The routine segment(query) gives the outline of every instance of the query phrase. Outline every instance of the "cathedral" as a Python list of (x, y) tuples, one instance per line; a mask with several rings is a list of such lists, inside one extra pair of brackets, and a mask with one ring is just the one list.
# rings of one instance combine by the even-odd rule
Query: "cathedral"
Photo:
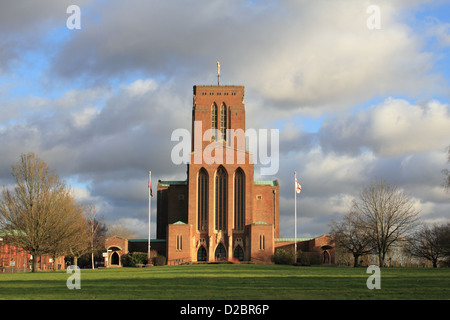
[(268, 263), (274, 251), (274, 239), (279, 236), (279, 213), (278, 209), (279, 187), (277, 180), (261, 181), (254, 181), (254, 166), (251, 153), (246, 150), (245, 135), (245, 121), (244, 86), (212, 85), (196, 85), (193, 89), (192, 128), (192, 138), (190, 160), (187, 166), (187, 179), (183, 181), (158, 181), (157, 192), (157, 239), (167, 239), (167, 263), (227, 260), (249, 261)]
[[(247, 149), (245, 138), (245, 97), (244, 86), (232, 85), (194, 85), (193, 91), (191, 150), (187, 167), (187, 178), (181, 181), (167, 181), (159, 180), (157, 186), (157, 239), (151, 239), (152, 255), (158, 254), (166, 257), (168, 264), (225, 261), (264, 263), (270, 263), (276, 248), (293, 248), (293, 239), (279, 239), (279, 180), (254, 181), (254, 164), (251, 153)], [(117, 237), (107, 239), (106, 247), (109, 253), (106, 258), (106, 266), (121, 265), (119, 256), (134, 251), (146, 252), (146, 240), (124, 239)], [(300, 239), (298, 249), (308, 251), (319, 248), (324, 263), (331, 263), (329, 238), (324, 236), (314, 239)]]

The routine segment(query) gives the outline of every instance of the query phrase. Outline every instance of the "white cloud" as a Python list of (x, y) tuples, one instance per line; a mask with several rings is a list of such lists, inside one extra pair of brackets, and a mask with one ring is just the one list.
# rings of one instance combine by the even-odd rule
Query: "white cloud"
[(143, 79), (139, 79), (128, 85), (121, 86), (123, 87), (121, 88), (131, 96), (140, 96), (145, 94), (151, 91), (154, 91), (157, 87), (157, 83), (153, 79), (149, 79), (141, 80)]
[(430, 151), (443, 148), (450, 143), (450, 116), (449, 109), (447, 104), (442, 104), (436, 101), (432, 101), (422, 106), (418, 105), (413, 105), (404, 100), (396, 99), (388, 99), (382, 105), (371, 110), (371, 125), (368, 131), (368, 139), (372, 140), (375, 148), (380, 154), (392, 156), (407, 153)]
[(72, 114), (73, 118), (73, 124), (77, 129), (81, 129), (87, 126), (99, 113), (99, 112), (96, 107), (87, 107), (79, 111)]
[(325, 122), (319, 134), (323, 145), (328, 149), (340, 152), (349, 152), (358, 153), (364, 148), (370, 149), (379, 156), (388, 157), (398, 156), (407, 153), (418, 153), (442, 150), (449, 145), (450, 141), (450, 115), (448, 104), (444, 104), (437, 101), (432, 101), (421, 104), (413, 104), (403, 99), (395, 99), (389, 98), (380, 104), (369, 108), (356, 114), (345, 115), (339, 118), (333, 117)]

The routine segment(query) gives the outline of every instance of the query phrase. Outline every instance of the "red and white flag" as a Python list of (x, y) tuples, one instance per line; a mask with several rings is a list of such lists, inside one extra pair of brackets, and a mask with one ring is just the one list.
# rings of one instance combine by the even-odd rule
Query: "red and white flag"
[(300, 193), (302, 189), (301, 185), (298, 183), (297, 179), (295, 179), (296, 189), (296, 193)]
[(148, 185), (150, 192), (151, 197), (153, 197), (152, 189), (151, 178), (151, 171), (149, 171), (149, 178)]

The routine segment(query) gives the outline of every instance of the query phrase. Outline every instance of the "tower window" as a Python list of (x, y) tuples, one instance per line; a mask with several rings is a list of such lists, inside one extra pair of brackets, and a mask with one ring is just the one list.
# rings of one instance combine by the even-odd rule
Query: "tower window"
[(211, 109), (211, 129), (217, 129), (217, 118), (218, 120), (217, 106), (214, 102)]
[(225, 140), (226, 140), (227, 119), (227, 109), (225, 104), (223, 102), (220, 109), (220, 130), (222, 135), (222, 139)]
[(215, 230), (222, 230), (226, 231), (227, 227), (227, 186), (228, 188), (227, 179), (227, 173), (224, 168), (220, 166), (216, 173), (215, 184)]
[(207, 223), (208, 207), (208, 175), (205, 169), (203, 168), (199, 171), (198, 180), (198, 223), (197, 228), (199, 231), (203, 231), (207, 230), (207, 226), (208, 222)]
[(245, 177), (244, 173), (241, 168), (238, 168), (235, 175), (234, 188), (234, 226), (235, 230), (243, 230), (245, 221)]

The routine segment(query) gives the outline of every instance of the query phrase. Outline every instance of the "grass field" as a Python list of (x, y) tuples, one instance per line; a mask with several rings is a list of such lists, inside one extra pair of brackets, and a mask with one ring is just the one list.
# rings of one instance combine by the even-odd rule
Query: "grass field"
[(31, 273), (0, 274), (0, 299), (85, 300), (141, 299), (186, 300), (306, 300), (310, 299), (331, 300), (335, 299), (364, 300), (380, 299), (385, 300), (405, 299), (434, 300), (450, 299), (450, 268), (431, 269), (413, 268), (381, 268), (381, 289), (369, 290), (365, 284), (370, 274), (366, 274), (366, 268), (322, 267), (301, 267), (278, 265), (237, 265), (227, 264), (219, 265), (209, 264), (202, 265), (162, 266), (147, 268), (123, 268), (92, 270), (81, 270), (81, 289), (68, 290), (66, 282), (71, 275), (64, 271)]

